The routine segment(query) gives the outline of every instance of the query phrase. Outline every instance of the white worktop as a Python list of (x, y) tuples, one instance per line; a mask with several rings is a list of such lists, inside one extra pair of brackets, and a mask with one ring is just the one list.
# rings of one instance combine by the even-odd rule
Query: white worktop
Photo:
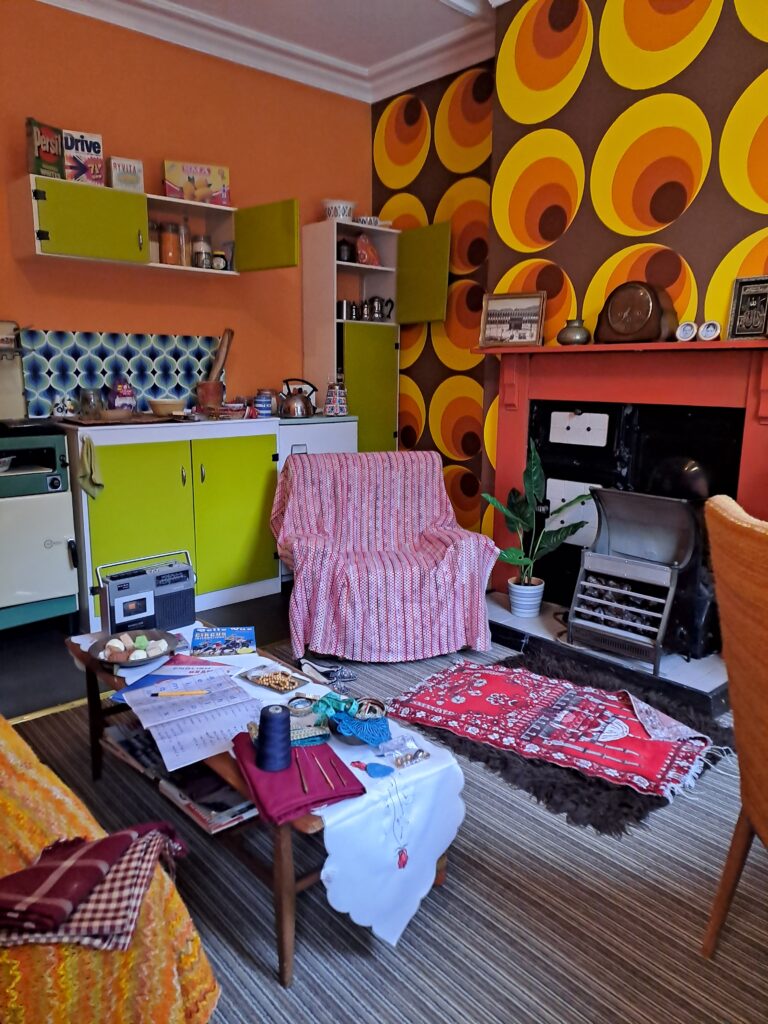
[(260, 417), (253, 419), (225, 420), (197, 420), (187, 419), (176, 422), (130, 423), (119, 423), (87, 426), (59, 421), (67, 433), (76, 435), (81, 439), (89, 436), (95, 446), (121, 445), (131, 443), (150, 443), (216, 438), (278, 434), (281, 428), (297, 426), (329, 426), (340, 423), (358, 422), (355, 416), (334, 417), (317, 415), (311, 418)]

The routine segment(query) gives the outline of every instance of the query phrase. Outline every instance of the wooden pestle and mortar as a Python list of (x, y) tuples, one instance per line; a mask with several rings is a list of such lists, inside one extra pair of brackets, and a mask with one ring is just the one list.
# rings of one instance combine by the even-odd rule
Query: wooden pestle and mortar
[(234, 334), (232, 328), (225, 328), (214, 356), (207, 378), (199, 382), (196, 389), (198, 406), (205, 415), (211, 418), (218, 418), (224, 397), (224, 385), (221, 379), (230, 350)]

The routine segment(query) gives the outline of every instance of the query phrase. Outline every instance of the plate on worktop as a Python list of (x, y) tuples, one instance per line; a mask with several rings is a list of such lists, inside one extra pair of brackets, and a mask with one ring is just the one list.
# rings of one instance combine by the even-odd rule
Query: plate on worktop
[[(155, 629), (146, 629), (142, 630), (130, 630), (102, 637), (89, 648), (88, 654), (106, 667), (121, 668), (138, 668), (171, 656), (175, 651), (180, 642), (180, 638), (166, 631)], [(136, 644), (137, 638), (146, 637), (147, 645), (156, 644), (160, 647), (164, 641), (165, 645), (163, 650), (150, 647), (156, 653), (148, 654), (144, 657), (131, 658), (131, 654), (142, 649), (142, 643)], [(127, 651), (129, 655), (127, 659), (122, 656)], [(110, 655), (110, 651), (116, 652)]]

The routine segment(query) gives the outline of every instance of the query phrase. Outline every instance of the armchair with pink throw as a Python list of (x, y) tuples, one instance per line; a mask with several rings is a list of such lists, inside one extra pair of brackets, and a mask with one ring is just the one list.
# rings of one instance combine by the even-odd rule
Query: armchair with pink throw
[(289, 609), (293, 653), (299, 658), (306, 649), (355, 661), (392, 662), (428, 658), (470, 647), (484, 651), (491, 645), (484, 593), (498, 550), (488, 537), (459, 528), (445, 488), (440, 456), (433, 452), (380, 452), (289, 456), (279, 479), (271, 520), (281, 559), (294, 570), (294, 586)]

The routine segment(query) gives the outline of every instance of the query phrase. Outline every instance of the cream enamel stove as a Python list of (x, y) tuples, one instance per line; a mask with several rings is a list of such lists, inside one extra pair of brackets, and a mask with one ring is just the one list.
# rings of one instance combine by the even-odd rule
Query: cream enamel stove
[(77, 608), (78, 579), (73, 509), (64, 436), (60, 429), (46, 421), (0, 421), (0, 464), (4, 467), (0, 475), (0, 629), (76, 612)]

